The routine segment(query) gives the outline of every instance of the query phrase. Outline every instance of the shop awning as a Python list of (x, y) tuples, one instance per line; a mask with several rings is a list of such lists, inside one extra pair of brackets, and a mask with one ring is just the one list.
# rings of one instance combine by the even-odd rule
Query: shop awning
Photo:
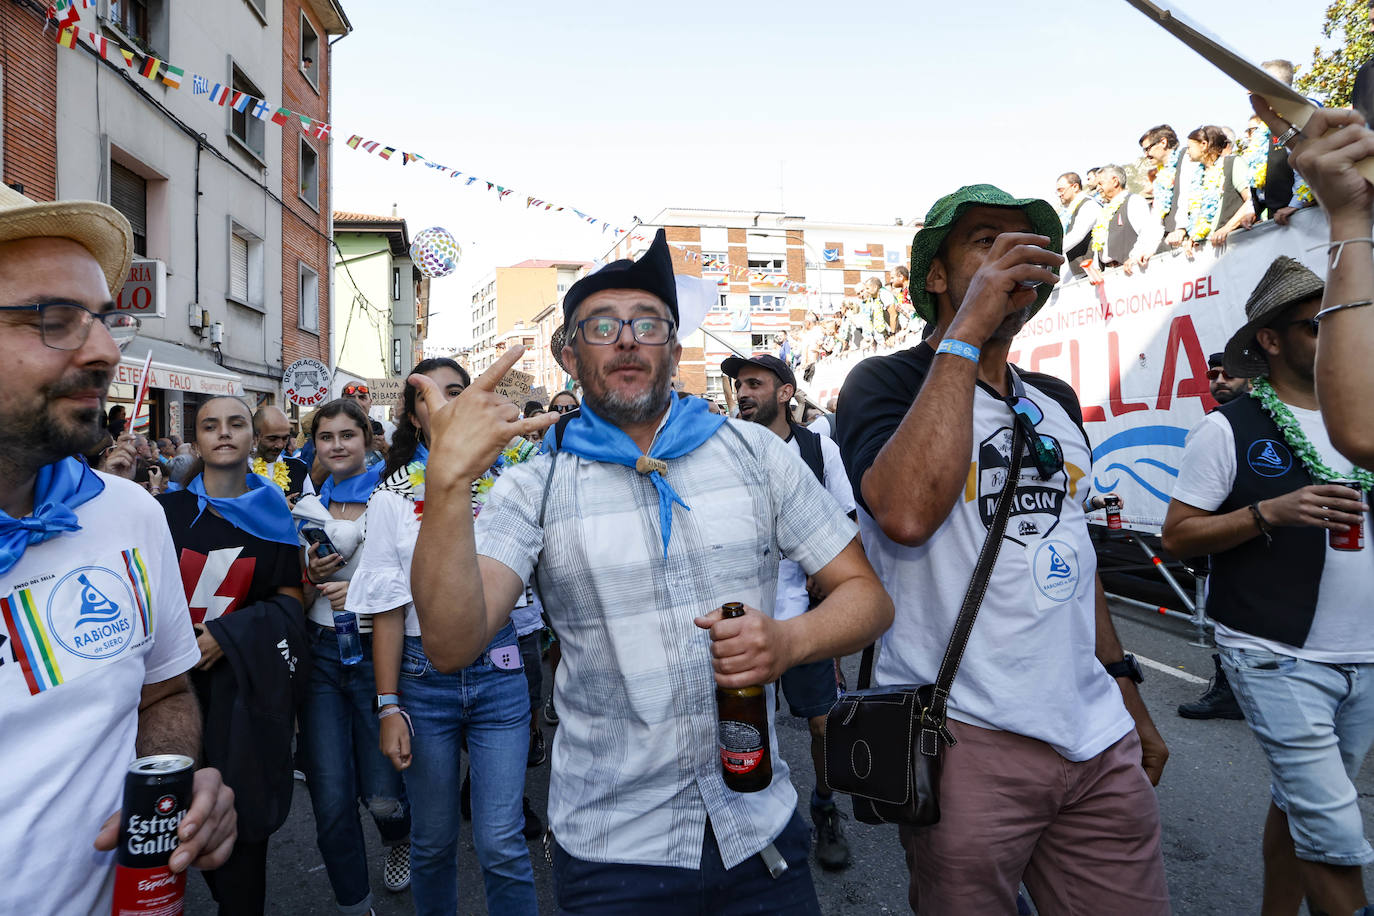
[(113, 382), (137, 386), (140, 381), (140, 372), (147, 356), (152, 352), (149, 387), (207, 395), (244, 395), (245, 391), (240, 376), (229, 371), (201, 354), (175, 343), (142, 337), (134, 339), (128, 346), (114, 374)]

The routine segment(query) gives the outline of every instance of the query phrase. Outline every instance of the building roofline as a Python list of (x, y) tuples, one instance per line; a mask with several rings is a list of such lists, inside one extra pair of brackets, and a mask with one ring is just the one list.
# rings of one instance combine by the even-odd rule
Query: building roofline
[(303, 0), (321, 20), (326, 34), (346, 35), (352, 32), (352, 25), (338, 0)]

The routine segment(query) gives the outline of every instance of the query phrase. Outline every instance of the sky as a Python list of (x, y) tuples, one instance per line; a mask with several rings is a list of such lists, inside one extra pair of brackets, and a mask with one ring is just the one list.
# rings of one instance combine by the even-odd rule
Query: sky
[[(412, 235), (429, 225), (447, 228), (464, 248), (460, 268), (432, 284), (430, 340), (443, 345), (467, 345), (471, 289), (489, 270), (528, 258), (600, 260), (614, 239), (571, 214), (525, 209), (531, 195), (624, 227), (670, 206), (784, 211), (811, 218), (887, 223), (921, 217), (938, 197), (966, 183), (992, 182), (1017, 195), (1050, 199), (1058, 174), (1139, 157), (1138, 136), (1165, 121), (1181, 134), (1208, 122), (1242, 130), (1250, 113), (1246, 92), (1122, 0), (986, 0), (846, 3), (697, 0), (691, 4), (527, 2), (429, 4), (435, 19), (423, 20), (395, 0), (341, 0), (354, 29), (333, 48), (334, 209), (404, 216)], [(1253, 62), (1283, 57), (1305, 66), (1320, 42), (1326, 0), (1183, 0), (1173, 5)], [(484, 179), (470, 186), (395, 155), (389, 162), (343, 145), (353, 132)], [(486, 179), (515, 190), (502, 201), (484, 188)]]

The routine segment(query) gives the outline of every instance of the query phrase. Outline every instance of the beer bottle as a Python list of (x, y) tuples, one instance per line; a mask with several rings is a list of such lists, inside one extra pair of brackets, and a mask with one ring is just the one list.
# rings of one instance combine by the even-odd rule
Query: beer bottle
[[(716, 687), (716, 699), (718, 711), (719, 741), (723, 778), (727, 787), (738, 792), (755, 792), (767, 788), (772, 782), (772, 771), (765, 689), (763, 684), (741, 688)], [(743, 604), (737, 602), (726, 602), (722, 608), (722, 619), (744, 616)]]

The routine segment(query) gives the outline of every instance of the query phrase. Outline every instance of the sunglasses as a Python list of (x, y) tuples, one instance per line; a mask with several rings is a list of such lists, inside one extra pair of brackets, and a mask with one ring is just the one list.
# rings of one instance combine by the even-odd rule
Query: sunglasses
[(1312, 336), (1318, 336), (1319, 332), (1319, 319), (1314, 317), (1312, 318), (1299, 319), (1287, 322), (1284, 326), (1285, 329), (1296, 326), (1305, 326)]
[(368, 387), (363, 385), (348, 385), (344, 387), (342, 394), (346, 397), (355, 397), (359, 396), (364, 397), (370, 396), (370, 391)]
[(550, 412), (556, 412), (561, 414), (575, 411), (579, 409), (579, 405), (573, 404), (560, 404), (549, 407)]
[(1210, 381), (1214, 381), (1224, 375), (1224, 370), (1220, 368), (1210, 368), (1206, 374), (1206, 378)]
[(1048, 479), (1064, 469), (1064, 461), (1062, 449), (1057, 440), (1050, 436), (1037, 433), (1036, 427), (1044, 418), (1043, 412), (1033, 400), (1023, 396), (1008, 401), (1018, 424), (1026, 435), (1031, 447), (1032, 457), (1042, 480)]

